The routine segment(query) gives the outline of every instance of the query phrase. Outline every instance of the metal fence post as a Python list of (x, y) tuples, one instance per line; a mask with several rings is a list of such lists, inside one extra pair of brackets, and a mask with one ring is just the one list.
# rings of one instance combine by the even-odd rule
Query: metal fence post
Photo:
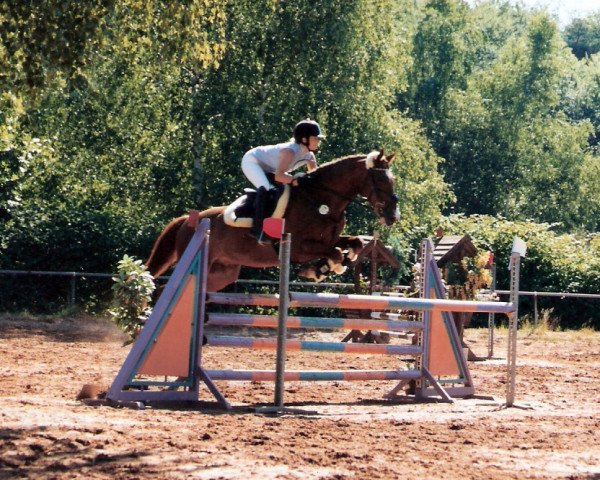
[(73, 273), (70, 280), (70, 289), (69, 294), (68, 305), (71, 309), (75, 306), (76, 288), (76, 278), (77, 278), (75, 273)]

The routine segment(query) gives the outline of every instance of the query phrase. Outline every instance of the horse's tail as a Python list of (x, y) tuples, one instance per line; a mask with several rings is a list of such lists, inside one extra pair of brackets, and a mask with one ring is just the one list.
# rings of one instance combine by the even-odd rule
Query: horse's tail
[(188, 215), (184, 215), (173, 220), (165, 227), (155, 242), (149, 257), (145, 264), (151, 275), (156, 278), (166, 272), (178, 259), (179, 254), (178, 243), (178, 233), (181, 228), (188, 220)]
[[(187, 221), (191, 215), (183, 215), (183, 216), (173, 219), (163, 230), (155, 242), (149, 257), (145, 264), (151, 275), (156, 278), (164, 273), (174, 264), (180, 259), (193, 236), (198, 222)], [(213, 218), (222, 213), (225, 207), (212, 207), (203, 211), (198, 213), (197, 220), (201, 220), (207, 218)]]

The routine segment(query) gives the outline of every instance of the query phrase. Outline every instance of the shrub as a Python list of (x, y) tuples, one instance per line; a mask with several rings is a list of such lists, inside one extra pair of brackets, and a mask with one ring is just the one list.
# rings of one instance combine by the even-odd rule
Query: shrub
[(153, 309), (149, 305), (155, 286), (153, 278), (143, 265), (141, 260), (137, 260), (126, 254), (118, 264), (118, 275), (112, 278), (115, 282), (112, 288), (115, 295), (115, 308), (110, 312), (116, 324), (126, 333), (130, 336), (130, 342), (136, 338)]
[[(543, 292), (598, 293), (600, 282), (600, 234), (566, 234), (553, 231), (557, 225), (524, 221), (516, 222), (497, 217), (478, 215), (469, 216), (459, 215), (452, 215), (443, 219), (442, 226), (445, 234), (452, 235), (469, 234), (477, 248), (494, 251), (497, 268), (497, 290), (509, 289), (508, 263), (511, 251), (513, 237), (518, 236), (527, 243), (527, 255), (522, 261), (521, 267), (520, 290)], [(592, 326), (596, 329), (600, 329), (600, 311), (598, 307), (598, 300), (539, 298), (538, 308), (554, 309), (554, 315), (560, 318), (560, 328), (578, 328), (584, 326)], [(522, 311), (527, 311), (531, 309), (532, 298), (521, 296)]]

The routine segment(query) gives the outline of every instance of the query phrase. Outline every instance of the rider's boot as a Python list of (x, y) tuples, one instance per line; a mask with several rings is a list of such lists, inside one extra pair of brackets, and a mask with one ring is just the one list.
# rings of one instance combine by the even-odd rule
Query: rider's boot
[(261, 242), (263, 233), (262, 230), (266, 207), (265, 203), (267, 199), (267, 189), (261, 186), (257, 189), (256, 194), (254, 201), (254, 213), (253, 222), (252, 226), (250, 230), (251, 235)]

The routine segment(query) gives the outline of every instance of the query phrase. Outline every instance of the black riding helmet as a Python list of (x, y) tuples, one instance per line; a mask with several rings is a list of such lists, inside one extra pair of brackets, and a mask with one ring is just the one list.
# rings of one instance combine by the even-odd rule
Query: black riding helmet
[(325, 138), (321, 131), (319, 124), (315, 121), (308, 119), (300, 121), (295, 127), (293, 134), (296, 142), (304, 145), (308, 146), (308, 142), (303, 140), (311, 136), (315, 136), (321, 139)]

